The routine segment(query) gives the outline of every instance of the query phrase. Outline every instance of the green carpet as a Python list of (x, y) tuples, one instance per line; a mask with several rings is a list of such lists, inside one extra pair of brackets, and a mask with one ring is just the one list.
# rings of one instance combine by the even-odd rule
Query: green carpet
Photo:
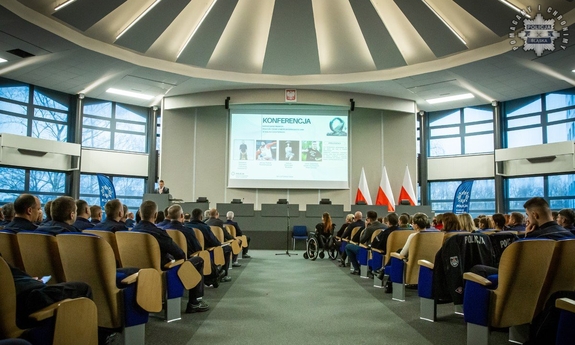
[[(463, 317), (454, 314), (452, 305), (438, 305), (438, 322), (433, 323), (419, 320), (419, 300), (416, 290), (407, 290), (406, 302), (392, 301), (390, 295), (373, 286), (373, 281), (349, 274), (349, 268), (338, 268), (335, 262), (327, 258), (313, 261), (303, 259), (301, 250), (297, 256), (276, 255), (277, 251), (254, 250), (249, 252), (252, 258), (240, 260), (242, 267), (231, 270), (232, 282), (221, 284), (218, 289), (206, 288), (204, 300), (210, 304), (211, 310), (205, 313), (183, 314), (182, 320), (168, 324), (156, 318), (152, 318), (146, 327), (146, 344), (362, 344), (436, 344), (446, 345), (465, 344), (466, 332)], [(492, 344), (506, 344), (506, 333), (494, 332), (491, 337)], [(186, 300), (181, 304), (184, 311)]]

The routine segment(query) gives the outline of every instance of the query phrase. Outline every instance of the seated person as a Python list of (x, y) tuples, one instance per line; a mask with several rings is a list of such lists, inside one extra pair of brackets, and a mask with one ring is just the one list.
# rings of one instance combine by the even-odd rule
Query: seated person
[(443, 228), (443, 214), (436, 214), (435, 218), (432, 221), (432, 228), (434, 228), (437, 230), (441, 231)]
[(0, 226), (4, 226), (11, 222), (13, 219), (15, 215), (14, 204), (12, 203), (6, 203), (6, 204), (2, 206), (2, 210), (4, 217), (3, 221), (0, 222)]
[(322, 222), (317, 224), (315, 228), (315, 237), (317, 238), (319, 245), (323, 250), (327, 250), (328, 240), (332, 235), (334, 230), (334, 225), (332, 222), (331, 216), (328, 212), (324, 212), (322, 216)]
[[(209, 209), (209, 218), (205, 222), (206, 225), (211, 226), (215, 226), (219, 227), (223, 230), (224, 240), (225, 242), (230, 241), (235, 239), (227, 230), (224, 226), (223, 221), (219, 217), (219, 213), (216, 208)], [(238, 255), (232, 255), (232, 267), (239, 267), (242, 265), (238, 261)]]
[(102, 230), (114, 232), (119, 231), (123, 231), (128, 230), (127, 226), (120, 221), (123, 217), (123, 205), (119, 199), (114, 199), (109, 201), (105, 204), (105, 208), (106, 218), (104, 221), (99, 223), (92, 228), (94, 230)]
[(94, 205), (90, 206), (90, 222), (95, 225), (99, 224), (101, 222), (102, 216), (102, 210), (100, 206), (98, 205)]
[(411, 217), (410, 215), (406, 213), (402, 213), (399, 217), (399, 219), (398, 223), (399, 229), (411, 229), (411, 225), (410, 227), (411, 221)]
[(144, 232), (152, 235), (158, 242), (160, 248), (161, 258), (161, 263), (162, 267), (173, 260), (186, 259), (191, 262), (202, 277), (201, 281), (193, 288), (189, 290), (189, 300), (187, 304), (186, 313), (203, 312), (209, 310), (209, 305), (200, 300), (204, 294), (203, 259), (199, 257), (193, 257), (188, 259), (186, 254), (175, 244), (170, 236), (164, 231), (158, 228), (154, 223), (158, 212), (156, 203), (149, 200), (143, 202), (140, 207), (140, 212), (142, 219), (133, 229), (133, 231)]
[(525, 231), (524, 218), (523, 214), (518, 212), (512, 212), (510, 216), (510, 218), (506, 230), (515, 231)]
[[(244, 235), (240, 228), (237, 222), (233, 221), (234, 217), (234, 212), (232, 211), (228, 211), (226, 215), (226, 224), (233, 225), (236, 230), (236, 237), (240, 237)], [(247, 246), (243, 248), (242, 249), (242, 258), (251, 258), (248, 254), (249, 245), (251, 240), (251, 238), (250, 237), (246, 235), (247, 241)]]
[(182, 223), (189, 223), (191, 220), (191, 214), (189, 213), (185, 213), (184, 216), (184, 222)]
[(76, 219), (76, 203), (74, 199), (68, 196), (60, 196), (53, 201), (50, 208), (52, 221), (44, 225), (39, 226), (35, 231), (56, 235), (65, 232), (81, 232), (73, 225)]
[(170, 224), (171, 220), (169, 217), (168, 211), (169, 207), (166, 207), (163, 212), (161, 211), (160, 211), (162, 215), (163, 220), (157, 219), (156, 222), (156, 226), (162, 229), (166, 229), (166, 225), (167, 226)]
[(52, 200), (45, 202), (44, 209), (45, 218), (40, 224), (40, 225), (44, 225), (48, 224), (52, 221), (51, 212), (51, 208)]
[(18, 232), (24, 230), (34, 230), (38, 227), (35, 223), (40, 216), (41, 218), (42, 210), (40, 201), (37, 197), (30, 194), (22, 194), (15, 200), (14, 204), (15, 216), (12, 221), (6, 224), (4, 228), (6, 230), (10, 230), (14, 232)]
[(85, 201), (80, 199), (76, 201), (77, 213), (76, 221), (72, 225), (81, 231), (87, 229), (93, 228), (95, 226), (88, 219), (90, 215), (90, 209), (88, 203)]
[(407, 258), (408, 256), (409, 246), (411, 241), (415, 235), (421, 231), (426, 231), (426, 226), (428, 222), (428, 218), (426, 214), (419, 212), (413, 216), (412, 221), (412, 225), (415, 232), (409, 235), (403, 247), (400, 252), (401, 255)]
[(448, 232), (462, 231), (461, 230), (461, 225), (459, 221), (459, 218), (453, 213), (448, 212), (443, 214), (442, 221), (443, 226), (441, 231)]
[(492, 225), (489, 217), (485, 216), (479, 218), (479, 222), (478, 231), (482, 231), (486, 230), (493, 229), (493, 225)]
[(128, 228), (133, 228), (135, 224), (134, 215), (134, 213), (133, 212), (129, 212), (127, 211), (127, 207), (128, 206), (124, 205), (126, 213), (127, 214), (126, 217), (125, 223)]
[[(365, 230), (359, 239), (359, 243), (367, 246), (371, 246), (371, 238), (375, 230), (380, 229), (384, 229), (384, 225), (377, 220), (377, 213), (371, 210), (367, 212), (367, 216), (365, 224)], [(345, 250), (350, 262), (354, 269), (351, 274), (359, 275), (359, 263), (357, 259), (357, 255), (359, 252), (360, 245), (350, 244), (347, 245)], [(398, 227), (389, 231), (390, 233)]]
[(461, 226), (461, 230), (467, 232), (474, 232), (478, 230), (474, 223), (472, 218), (470, 214), (466, 213), (462, 213), (462, 214), (457, 215)]
[[(344, 233), (347, 228), (354, 220), (354, 214), (349, 214), (346, 216), (346, 220), (345, 222), (340, 228), (336, 234), (336, 246), (341, 247), (342, 240), (341, 242), (341, 240)], [(339, 267), (344, 267), (347, 256), (343, 250), (343, 252), (340, 260)]]
[(494, 231), (498, 232), (501, 231), (506, 230), (505, 225), (505, 218), (503, 214), (497, 213), (495, 214), (493, 214), (492, 219), (494, 227)]
[(569, 208), (565, 208), (565, 209), (560, 210), (558, 214), (558, 224), (567, 230), (574, 234), (575, 234), (575, 212), (574, 210)]
[(221, 278), (221, 282), (227, 282), (231, 281), (231, 277), (229, 275), (229, 267), (231, 254), (231, 246), (228, 245), (222, 246), (222, 243), (216, 238), (214, 234), (211, 230), (209, 226), (202, 221), (202, 211), (199, 209), (194, 209), (192, 212), (192, 217), (191, 221), (187, 224), (184, 225), (187, 227), (193, 229), (195, 228), (201, 231), (204, 237), (204, 248), (218, 247), (221, 246), (223, 247), (225, 261), (224, 268), (225, 276)]

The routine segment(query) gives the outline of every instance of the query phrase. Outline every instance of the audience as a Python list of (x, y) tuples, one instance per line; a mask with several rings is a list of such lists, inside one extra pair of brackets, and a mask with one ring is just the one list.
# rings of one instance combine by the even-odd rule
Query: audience
[(408, 215), (403, 214), (399, 216), (398, 225), (399, 229), (410, 229), (410, 218), (412, 218)]
[[(223, 221), (219, 217), (219, 212), (214, 208), (208, 210), (209, 218), (205, 222), (206, 225), (211, 226), (215, 226), (221, 228), (224, 236), (224, 242), (232, 241), (234, 238), (227, 230), (224, 226)], [(238, 255), (232, 254), (232, 267), (241, 267), (241, 265), (238, 261)]]
[(333, 233), (334, 229), (334, 225), (331, 218), (330, 214), (326, 211), (322, 216), (322, 222), (318, 223), (315, 227), (315, 236), (318, 241), (320, 248), (327, 249), (326, 246), (328, 240)]
[(13, 203), (7, 203), (3, 205), (2, 210), (4, 216), (4, 220), (0, 223), (0, 227), (9, 223), (13, 220), (15, 214), (14, 205)]
[(436, 215), (432, 222), (432, 227), (436, 229), (441, 231), (443, 228), (443, 214), (436, 214)]
[(44, 206), (44, 213), (46, 217), (40, 225), (42, 225), (49, 224), (52, 220), (51, 212), (51, 208), (52, 200), (48, 201), (47, 201)]
[(457, 216), (453, 213), (444, 213), (442, 216), (442, 226), (443, 224), (441, 231), (447, 232), (460, 231), (461, 231), (461, 225)]
[(512, 212), (508, 223), (507, 230), (514, 231), (525, 231), (524, 217), (522, 213), (516, 212)]
[(68, 196), (61, 196), (52, 201), (50, 208), (51, 216), (52, 220), (48, 223), (44, 223), (36, 229), (36, 231), (55, 235), (66, 232), (81, 232), (77, 228), (73, 226), (76, 220), (76, 203), (74, 199)]
[(412, 219), (412, 225), (415, 232), (409, 235), (403, 247), (399, 253), (406, 258), (408, 257), (409, 247), (411, 241), (415, 235), (415, 234), (420, 232), (426, 230), (426, 226), (428, 222), (428, 218), (426, 214), (419, 212), (415, 213)]
[(493, 229), (493, 226), (489, 217), (485, 216), (480, 218), (479, 219), (479, 227), (478, 227), (480, 231), (491, 229)]
[(566, 208), (559, 211), (558, 214), (557, 220), (558, 224), (567, 230), (575, 234), (575, 210)]
[(495, 213), (497, 214), (493, 214), (492, 218), (493, 224), (493, 230), (497, 232), (505, 230), (505, 224), (506, 224), (504, 215), (499, 213)]
[(93, 228), (95, 226), (88, 219), (90, 216), (90, 207), (86, 201), (80, 199), (76, 201), (77, 213), (76, 221), (72, 225), (81, 231), (87, 229)]
[(97, 224), (91, 229), (98, 230), (102, 230), (114, 232), (128, 230), (126, 224), (121, 221), (124, 215), (124, 211), (122, 203), (119, 199), (114, 199), (107, 202), (104, 207), (106, 215), (106, 219), (104, 221)]
[(170, 224), (171, 220), (169, 217), (168, 210), (169, 207), (166, 207), (163, 212), (161, 211), (158, 212), (162, 214), (161, 215), (156, 221), (156, 226), (162, 229), (166, 229), (166, 225), (167, 226)]
[(5, 230), (9, 230), (16, 232), (27, 230), (31, 231), (36, 230), (37, 226), (35, 223), (42, 214), (40, 201), (37, 197), (30, 194), (22, 194), (15, 200), (14, 205), (15, 216), (11, 222), (7, 223), (4, 227)]
[(478, 230), (474, 223), (472, 218), (470, 214), (466, 213), (463, 213), (458, 215), (459, 222), (461, 226), (461, 230), (463, 231), (470, 232), (474, 232)]
[[(226, 215), (227, 219), (225, 224), (228, 224), (233, 226), (236, 230), (236, 237), (240, 237), (244, 235), (237, 222), (233, 221), (234, 217), (234, 212), (232, 211), (228, 211)], [(243, 248), (242, 249), (242, 258), (250, 258), (252, 257), (248, 255), (248, 252), (249, 246), (251, 239), (250, 237), (246, 235), (247, 242), (247, 246)]]
[(99, 224), (101, 222), (102, 216), (102, 208), (98, 205), (94, 205), (90, 207), (90, 222), (95, 225)]
[[(377, 221), (377, 213), (371, 210), (367, 212), (367, 216), (365, 224), (365, 229), (361, 235), (359, 239), (358, 243), (367, 246), (371, 246), (371, 239), (373, 234), (375, 230), (380, 229), (384, 229), (383, 224)], [(353, 268), (352, 274), (359, 275), (360, 271), (359, 270), (360, 268), (359, 263), (357, 260), (357, 255), (360, 249), (360, 246), (355, 244), (350, 243), (346, 245), (345, 251)]]
[(547, 238), (557, 240), (572, 238), (575, 238), (573, 234), (556, 223), (553, 219), (552, 213), (546, 200), (540, 197), (535, 197), (528, 200), (523, 206), (528, 217), (525, 238)]

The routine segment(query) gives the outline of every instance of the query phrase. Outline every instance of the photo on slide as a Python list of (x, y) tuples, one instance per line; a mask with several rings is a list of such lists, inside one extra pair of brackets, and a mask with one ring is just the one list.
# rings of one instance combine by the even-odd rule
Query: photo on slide
[(299, 161), (299, 149), (300, 145), (299, 141), (287, 140), (282, 140), (279, 144), (279, 154), (280, 152), (279, 161)]
[(302, 141), (302, 161), (322, 161), (322, 141)]
[(265, 161), (273, 161), (277, 160), (277, 141), (273, 140), (257, 140), (256, 143), (258, 147), (255, 153), (256, 160)]
[(248, 139), (236, 139), (234, 141), (233, 160), (253, 160), (255, 149), (255, 141)]

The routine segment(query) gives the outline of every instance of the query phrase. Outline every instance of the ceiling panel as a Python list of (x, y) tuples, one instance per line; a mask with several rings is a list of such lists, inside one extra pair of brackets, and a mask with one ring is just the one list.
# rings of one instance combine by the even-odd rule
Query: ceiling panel
[(406, 16), (412, 25), (437, 57), (448, 55), (467, 49), (466, 45), (457, 38), (446, 26), (422, 1), (406, 0), (395, 0), (395, 2)]
[(214, 6), (197, 31), (177, 60), (178, 62), (202, 67), (206, 66), (225, 28), (239, 0), (226, 0), (224, 1), (217, 1)]
[(363, 0), (349, 0), (366, 42), (376, 65), (377, 69), (385, 69), (407, 65), (401, 53), (393, 41), (392, 37), (375, 10), (371, 2)]
[(276, 1), (268, 39), (266, 52), (263, 65), (262, 73), (267, 74), (283, 74), (287, 75), (320, 74), (320, 68), (319, 59), (312, 6), (310, 0), (293, 0), (289, 1)]
[(483, 0), (479, 1), (475, 0), (454, 0), (456, 3), (484, 24), (499, 36), (506, 36), (509, 32), (509, 27), (517, 12), (515, 11), (498, 0)]
[[(110, 13), (126, 1), (127, 0), (83, 0), (81, 1), (76, 1), (57, 11), (52, 14), (53, 16), (78, 29), (82, 31), (86, 30)], [(55, 2), (55, 6), (59, 4), (61, 2)], [(82, 13), (81, 17), (78, 13)]]

